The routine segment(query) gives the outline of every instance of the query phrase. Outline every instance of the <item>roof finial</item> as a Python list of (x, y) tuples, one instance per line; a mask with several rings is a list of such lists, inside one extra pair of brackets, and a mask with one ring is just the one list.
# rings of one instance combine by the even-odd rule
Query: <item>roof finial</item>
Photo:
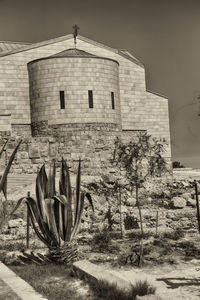
[(78, 30), (80, 29), (76, 24), (73, 26), (74, 32), (73, 31), (74, 41), (75, 47), (76, 49), (76, 45), (77, 41), (76, 38), (78, 34)]

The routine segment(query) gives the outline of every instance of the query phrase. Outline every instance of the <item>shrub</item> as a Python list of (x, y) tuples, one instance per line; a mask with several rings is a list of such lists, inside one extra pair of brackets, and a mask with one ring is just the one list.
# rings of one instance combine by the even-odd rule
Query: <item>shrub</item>
[(111, 235), (109, 230), (105, 227), (102, 231), (98, 230), (94, 236), (92, 240), (92, 244), (94, 249), (97, 249), (102, 251), (104, 250), (108, 251), (111, 244)]
[(97, 282), (90, 283), (90, 285), (95, 294), (104, 299), (115, 300), (132, 300), (136, 299), (136, 296), (139, 295), (141, 296), (155, 293), (155, 288), (150, 285), (147, 281), (137, 281), (135, 285), (131, 285), (131, 289), (125, 289), (123, 290), (118, 288), (117, 284), (111, 284), (107, 282), (102, 280)]
[(194, 257), (198, 259), (200, 258), (200, 251), (199, 247), (194, 244), (194, 242), (185, 240), (186, 241), (183, 241), (179, 243), (179, 248), (180, 246), (183, 250), (184, 248), (185, 255), (187, 259), (191, 257)]
[(183, 166), (179, 161), (174, 161), (172, 164), (173, 168), (185, 168), (184, 164)]
[(107, 227), (104, 227), (104, 229), (102, 231), (98, 230), (93, 237), (92, 242), (92, 247), (94, 251), (106, 252), (113, 253), (119, 253), (120, 248), (117, 242), (112, 240), (113, 233), (109, 231)]
[[(7, 178), (10, 171), (11, 166), (15, 158), (15, 156), (17, 152), (22, 141), (20, 140), (15, 148), (12, 153), (6, 166), (4, 170), (0, 170), (2, 173), (0, 176), (0, 193), (2, 192), (4, 195), (5, 199), (7, 199)], [(1, 231), (9, 216), (7, 210), (7, 206), (3, 204), (3, 199), (0, 199), (0, 231)], [(0, 160), (1, 158), (4, 150), (5, 150), (8, 140), (7, 140), (0, 151)]]
[(137, 218), (133, 216), (127, 215), (124, 220), (124, 225), (126, 230), (133, 229), (138, 229), (139, 227), (138, 223), (138, 219)]
[[(139, 240), (140, 239), (142, 235), (140, 231), (138, 230), (133, 230), (135, 231), (127, 232), (126, 235), (127, 237), (135, 240)], [(152, 232), (150, 231), (147, 231), (143, 232), (143, 239), (150, 239), (148, 238), (152, 237)]]
[(11, 242), (7, 241), (9, 242), (0, 245), (0, 250), (13, 251), (18, 251), (16, 250), (20, 251), (25, 249), (25, 244), (22, 242)]
[(169, 239), (176, 240), (177, 240), (184, 237), (185, 234), (182, 228), (178, 227), (173, 231), (167, 232), (164, 233), (164, 237)]

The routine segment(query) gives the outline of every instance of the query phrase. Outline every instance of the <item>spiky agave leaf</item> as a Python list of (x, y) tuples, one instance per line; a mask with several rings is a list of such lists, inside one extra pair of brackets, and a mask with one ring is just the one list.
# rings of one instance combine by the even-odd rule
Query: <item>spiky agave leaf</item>
[(45, 165), (43, 165), (40, 170), (37, 176), (36, 181), (36, 199), (38, 207), (39, 212), (44, 221), (46, 221), (46, 216), (44, 204), (44, 199), (48, 198), (47, 197), (47, 190), (48, 188), (47, 183), (48, 181), (45, 168)]
[(94, 207), (91, 195), (88, 193), (81, 192), (80, 194), (80, 198), (78, 204), (76, 212), (76, 216), (74, 225), (73, 230), (71, 235), (71, 239), (78, 233), (81, 221), (81, 219), (83, 212), (85, 200), (85, 196), (89, 202), (89, 203), (92, 208), (92, 209), (94, 213)]
[(22, 202), (22, 201), (28, 199), (25, 197), (21, 197), (17, 202), (17, 203), (13, 210), (11, 211), (10, 216), (12, 216), (14, 212), (18, 209)]
[(7, 182), (7, 177), (11, 167), (13, 161), (17, 152), (22, 141), (23, 140), (20, 140), (17, 145), (13, 151), (13, 152), (10, 157), (8, 163), (0, 180), (0, 192), (3, 191), (4, 191), (4, 194), (6, 198), (7, 192), (7, 188), (6, 190)]
[[(55, 237), (55, 233), (54, 231), (49, 224), (48, 218), (49, 210), (46, 203), (48, 199), (45, 199), (44, 210), (45, 215), (45, 219), (43, 219), (39, 210), (37, 202), (31, 197), (27, 197), (27, 199), (26, 203), (27, 203), (31, 218), (32, 223), (37, 235), (49, 248), (54, 247), (59, 245), (58, 240), (59, 239)], [(38, 228), (37, 226), (38, 223)]]
[(26, 200), (27, 205), (29, 212), (29, 213), (31, 220), (32, 225), (35, 231), (35, 232), (41, 241), (49, 247), (53, 246), (52, 245), (52, 240), (50, 235), (48, 231), (48, 227), (44, 225), (46, 224), (45, 223), (41, 217), (38, 206), (36, 202), (32, 197), (28, 197)]
[(88, 193), (81, 192), (81, 161), (79, 158), (78, 173), (77, 171), (76, 186), (76, 192), (75, 194), (76, 196), (74, 200), (75, 200), (75, 215), (74, 224), (71, 236), (71, 239), (76, 235), (79, 229), (80, 224), (84, 206), (85, 195), (86, 196), (94, 212), (94, 208), (92, 200), (91, 195)]
[(84, 202), (85, 194), (83, 193), (81, 193), (79, 198), (77, 202), (78, 204), (76, 208), (76, 216), (74, 225), (73, 230), (71, 235), (71, 239), (77, 234), (81, 220), (82, 215), (84, 206)]
[(54, 206), (55, 218), (57, 229), (61, 239), (64, 241), (65, 241), (66, 227), (65, 220), (67, 220), (67, 212), (65, 208), (67, 205), (67, 200), (65, 196), (63, 195), (53, 197), (54, 201), (55, 200)]
[(73, 195), (72, 190), (70, 177), (69, 168), (65, 160), (64, 163), (64, 167), (66, 171), (66, 191), (67, 207), (66, 205), (67, 213), (67, 222), (64, 223), (66, 224), (65, 231), (65, 241), (70, 241), (71, 237), (71, 234), (73, 226), (73, 206)]
[(59, 187), (59, 191), (60, 195), (64, 195), (67, 196), (67, 192), (68, 176), (68, 168), (63, 158), (62, 159), (60, 173)]
[(53, 166), (50, 166), (48, 179), (47, 180), (47, 198), (51, 198), (56, 195), (56, 191), (55, 182), (56, 173), (55, 160), (53, 162)]
[(74, 226), (77, 222), (77, 220), (79, 216), (80, 200), (81, 199), (80, 194), (80, 190), (81, 174), (81, 160), (79, 159), (78, 169), (77, 173), (76, 182), (76, 188), (74, 202), (75, 202), (74, 205), (75, 208), (74, 213)]
[(2, 190), (3, 193), (6, 200), (7, 200), (7, 180), (8, 182), (7, 178), (8, 177), (6, 177)]
[(7, 139), (4, 144), (0, 152), (0, 160), (1, 158), (1, 157), (3, 153), (3, 152), (5, 149), (8, 142), (8, 139)]
[(46, 215), (47, 223), (49, 231), (50, 232), (54, 242), (57, 246), (60, 246), (60, 237), (57, 226), (55, 217), (54, 206), (55, 200), (53, 199), (45, 199)]
[(60, 173), (60, 183), (59, 181), (60, 194), (66, 196), (66, 207), (63, 216), (64, 231), (63, 229), (64, 235), (64, 241), (70, 241), (73, 224), (73, 212), (72, 205), (73, 207), (72, 198), (72, 190), (70, 176), (69, 172), (69, 168), (63, 158), (62, 157), (62, 161)]
[(89, 195), (91, 194), (87, 192), (86, 194), (85, 192), (85, 196), (88, 200), (91, 207), (94, 213), (94, 207), (91, 195)]

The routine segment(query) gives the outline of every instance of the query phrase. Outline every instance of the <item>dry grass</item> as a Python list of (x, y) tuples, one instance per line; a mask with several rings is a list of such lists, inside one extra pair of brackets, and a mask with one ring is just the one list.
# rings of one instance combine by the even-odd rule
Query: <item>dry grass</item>
[[(77, 279), (71, 277), (71, 269), (63, 265), (58, 265), (51, 264), (42, 266), (35, 265), (13, 266), (9, 267), (22, 278), (26, 281), (38, 292), (43, 295), (50, 300), (72, 299), (74, 300), (85, 299), (89, 299), (91, 300), (96, 298), (90, 298), (90, 294), (87, 294), (88, 286), (84, 283)], [(83, 292), (86, 292), (81, 295), (78, 291), (79, 286)]]
[(113, 300), (132, 300), (136, 299), (136, 296), (139, 295), (141, 296), (155, 293), (155, 288), (150, 285), (147, 281), (140, 281), (136, 282), (136, 284), (131, 286), (131, 289), (127, 290), (123, 290), (118, 288), (116, 284), (112, 284), (112, 285), (105, 281), (99, 281), (94, 283), (90, 283), (90, 285), (95, 294), (102, 299)]

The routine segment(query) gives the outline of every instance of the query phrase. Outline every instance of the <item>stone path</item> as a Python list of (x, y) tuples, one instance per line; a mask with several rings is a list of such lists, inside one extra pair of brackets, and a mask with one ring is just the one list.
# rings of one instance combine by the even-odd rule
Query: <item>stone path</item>
[(0, 300), (48, 300), (34, 290), (29, 284), (19, 277), (12, 271), (2, 263), (0, 261)]
[(170, 266), (163, 267), (163, 266), (151, 269), (147, 269), (121, 270), (117, 271), (119, 277), (119, 274), (123, 279), (126, 278), (129, 282), (134, 283), (138, 280), (146, 280), (150, 283), (156, 287), (156, 294), (167, 300), (169, 299), (178, 300), (200, 300), (200, 261), (195, 261), (175, 266), (174, 267)]
[(4, 281), (0, 279), (0, 300), (20, 300), (20, 299), (17, 295)]

